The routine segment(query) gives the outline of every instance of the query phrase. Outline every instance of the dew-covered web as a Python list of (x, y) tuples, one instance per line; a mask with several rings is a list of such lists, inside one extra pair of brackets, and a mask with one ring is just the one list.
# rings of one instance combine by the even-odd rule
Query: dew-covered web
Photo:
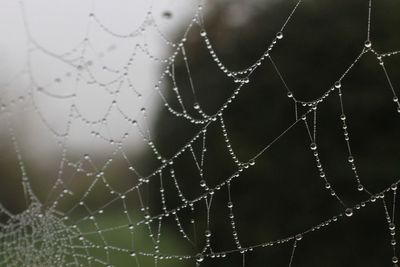
[[(25, 28), (28, 46), (27, 58), (41, 53), (67, 66), (69, 71), (44, 76), (48, 82), (39, 84), (35, 77), (38, 66), (27, 60), (22, 70), (10, 81), (1, 85), (1, 115), (2, 135), (6, 132), (14, 151), (26, 206), (24, 210), (17, 213), (9, 211), (6, 203), (0, 204), (0, 266), (165, 266), (179, 266), (198, 266), (214, 260), (226, 260), (234, 255), (241, 255), (239, 265), (246, 266), (246, 256), (258, 250), (265, 250), (290, 242), (292, 249), (286, 261), (289, 266), (296, 263), (296, 249), (310, 232), (323, 231), (338, 221), (354, 219), (359, 209), (367, 208), (372, 202), (380, 202), (384, 208), (389, 231), (388, 240), (393, 248), (393, 264), (397, 264), (395, 233), (395, 211), (397, 180), (379, 192), (371, 192), (364, 184), (358, 173), (356, 158), (351, 151), (350, 130), (346, 122), (352, 114), (347, 114), (344, 102), (344, 78), (351, 74), (353, 67), (366, 55), (373, 55), (383, 72), (392, 95), (394, 112), (400, 113), (400, 103), (385, 62), (386, 58), (399, 56), (400, 51), (377, 52), (370, 37), (372, 1), (365, 10), (365, 43), (360, 43), (360, 54), (347, 66), (343, 66), (343, 74), (331, 79), (337, 81), (316, 100), (302, 101), (292, 92), (279, 68), (279, 60), (274, 57), (274, 48), (284, 41), (286, 25), (296, 22), (296, 14), (305, 3), (300, 0), (294, 3), (290, 12), (282, 15), (282, 24), (276, 30), (265, 50), (253, 64), (239, 71), (232, 71), (220, 58), (204, 24), (205, 2), (196, 3), (197, 7), (178, 34), (177, 42), (167, 37), (152, 6), (147, 7), (139, 27), (129, 32), (120, 32), (103, 21), (93, 5), (82, 28), (84, 39), (69, 51), (58, 53), (40, 43), (30, 29), (30, 11), (22, 0), (19, 7)], [(288, 233), (280, 238), (252, 244), (241, 242), (240, 230), (241, 222), (235, 218), (235, 208), (242, 203), (236, 203), (231, 188), (249, 169), (262, 162), (259, 158), (273, 146), (277, 146), (296, 125), (302, 125), (308, 134), (309, 149), (313, 155), (318, 173), (325, 186), (324, 190), (342, 207), (343, 212), (296, 233)], [(273, 67), (294, 107), (293, 120), (287, 122), (287, 127), (272, 139), (263, 141), (264, 145), (252, 153), (251, 158), (243, 158), (237, 155), (224, 114), (229, 110), (231, 104), (239, 101), (242, 88), (251, 88), (253, 73), (265, 63)], [(326, 99), (337, 97), (341, 113), (339, 117), (347, 149), (347, 162), (352, 171), (356, 187), (354, 192), (360, 191), (366, 200), (351, 206), (335, 191), (320, 157), (317, 136), (318, 108)], [(24, 155), (23, 143), (18, 136), (15, 118), (22, 113), (30, 113), (46, 130), (59, 147), (59, 154), (57, 172), (46, 177), (46, 198), (38, 197)], [(212, 113), (205, 112), (207, 104), (197, 98), (196, 80), (188, 53), (190, 38), (195, 35), (203, 41), (213, 63), (234, 85), (222, 105)], [(152, 116), (159, 111), (189, 123), (193, 134), (185, 140), (169, 140), (179, 145), (172, 154), (163, 152), (153, 138)], [(208, 133), (212, 126), (219, 130), (226, 150), (235, 166), (231, 176), (216, 179), (207, 175)], [(77, 155), (71, 152), (71, 137), (77, 129), (90, 135), (94, 147), (97, 141), (107, 143), (110, 149), (103, 151), (104, 157), (101, 161), (91, 153)], [(98, 117), (86, 112), (80, 99), (87, 89), (102, 93), (107, 106)], [(49, 101), (62, 101), (67, 108), (63, 114), (64, 127), (55, 127), (55, 120), (47, 117), (40, 103), (42, 96)], [(144, 75), (139, 65), (143, 58), (158, 67), (160, 75), (154, 85), (148, 88), (134, 83), (138, 75)], [(216, 248), (212, 246), (214, 220), (223, 220), (234, 245)], [(197, 172), (195, 177), (180, 175), (181, 165), (176, 163), (183, 157), (189, 157)], [(109, 64), (106, 57), (121, 46), (125, 48), (123, 65)], [(225, 205), (228, 216), (211, 213), (218, 194), (227, 196)], [(152, 152), (146, 161), (130, 156), (133, 145)], [(175, 65), (177, 61), (183, 62), (187, 83), (183, 85), (176, 80)], [(167, 55), (153, 52), (152, 43), (157, 38), (169, 51)], [(97, 43), (94, 35), (99, 33), (107, 36), (117, 47)], [(181, 184), (184, 179), (192, 179), (192, 185), (199, 190), (194, 197)], [(16, 96), (9, 92), (22, 79), (26, 86)], [(169, 20), (175, 14), (167, 10), (162, 13), (163, 19)], [(114, 121), (120, 121), (123, 131), (114, 131)], [(150, 165), (152, 170), (141, 168), (141, 164)], [(170, 104), (171, 94), (178, 105)], [(116, 178), (114, 173), (115, 169), (122, 170)], [(150, 111), (158, 104), (158, 111)], [(193, 106), (185, 105), (190, 100)], [(65, 82), (69, 90), (62, 87)]]

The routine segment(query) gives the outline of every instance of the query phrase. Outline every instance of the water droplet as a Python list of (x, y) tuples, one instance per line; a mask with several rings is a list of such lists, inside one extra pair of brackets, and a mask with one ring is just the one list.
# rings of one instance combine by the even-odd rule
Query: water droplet
[(244, 77), (246, 78), (242, 78), (240, 82), (243, 83), (249, 83), (249, 81), (250, 81), (248, 77)]
[(211, 237), (211, 232), (208, 230), (205, 231), (205, 235), (207, 238)]
[(341, 88), (341, 84), (340, 81), (336, 81), (338, 82), (335, 82), (334, 87), (338, 89)]
[(200, 107), (199, 103), (195, 102), (197, 103), (194, 103), (193, 107), (195, 107), (193, 108), (197, 110), (201, 108)]
[(398, 259), (395, 255), (393, 258), (392, 256), (392, 261), (394, 264), (398, 262)]
[(297, 234), (295, 238), (296, 238), (296, 241), (299, 241), (303, 238), (301, 234)]
[(357, 188), (358, 191), (363, 191), (364, 189), (363, 185), (359, 184)]
[(201, 262), (204, 260), (204, 256), (200, 253), (196, 255), (196, 262), (200, 263)]
[(232, 208), (233, 207), (233, 203), (232, 202), (228, 202), (227, 204), (228, 208)]
[(351, 208), (347, 208), (345, 211), (345, 215), (348, 217), (351, 217), (353, 214), (353, 210)]
[(311, 151), (312, 150), (316, 150), (317, 148), (316, 142), (315, 144), (314, 142), (310, 144)]
[(343, 113), (340, 117), (340, 118), (342, 121), (346, 120), (346, 117)]
[(394, 223), (390, 223), (389, 225), (389, 229), (392, 230), (396, 229), (395, 228), (395, 224)]
[(288, 97), (291, 98), (293, 97), (293, 94), (290, 90), (287, 94)]
[(205, 30), (201, 30), (200, 32), (200, 36), (205, 37), (207, 35)]
[(276, 35), (277, 40), (278, 39), (282, 39), (283, 37), (283, 33), (282, 32), (278, 32)]
[(130, 251), (130, 256), (134, 257), (135, 255), (136, 257), (136, 252), (134, 251)]
[(370, 40), (366, 40), (368, 41), (365, 41), (364, 45), (366, 48), (370, 48), (372, 45), (371, 41)]
[(355, 162), (354, 161), (354, 157), (353, 156), (349, 156), (348, 158), (348, 162), (351, 163)]

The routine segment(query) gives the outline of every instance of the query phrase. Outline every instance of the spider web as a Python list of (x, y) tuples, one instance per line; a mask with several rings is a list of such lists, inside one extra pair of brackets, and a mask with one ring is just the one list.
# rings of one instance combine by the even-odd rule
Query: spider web
[[(264, 250), (290, 243), (293, 249), (287, 259), (288, 266), (294, 265), (296, 249), (310, 233), (324, 230), (348, 217), (354, 218), (357, 212), (375, 202), (381, 202), (384, 208), (393, 252), (392, 264), (397, 264), (395, 213), (397, 181), (378, 192), (372, 192), (364, 184), (359, 175), (355, 157), (352, 153), (347, 113), (345, 108), (342, 81), (365, 55), (375, 56), (393, 96), (394, 112), (400, 113), (400, 104), (385, 62), (386, 58), (398, 56), (400, 51), (376, 52), (370, 38), (372, 4), (370, 0), (366, 14), (366, 39), (359, 54), (326, 91), (318, 98), (311, 101), (302, 101), (290, 89), (273, 56), (274, 49), (284, 41), (286, 25), (295, 22), (295, 15), (304, 3), (300, 0), (294, 3), (289, 13), (282, 16), (282, 23), (260, 57), (251, 65), (239, 71), (233, 71), (220, 59), (204, 24), (204, 3), (200, 2), (176, 41), (169, 39), (158, 19), (157, 9), (149, 5), (139, 26), (128, 32), (120, 32), (105, 23), (92, 6), (87, 18), (87, 28), (84, 38), (74, 47), (63, 53), (54, 52), (40, 44), (31, 30), (29, 11), (24, 2), (20, 2), (20, 12), (24, 21), (28, 46), (28, 59), (22, 70), (9, 82), (2, 84), (1, 117), (18, 163), (19, 175), (26, 206), (22, 211), (15, 213), (6, 208), (10, 203), (0, 205), (0, 266), (175, 266), (179, 264), (200, 266), (206, 262), (241, 255), (240, 265), (246, 266), (246, 256), (257, 250)], [(309, 138), (309, 148), (314, 158), (316, 168), (328, 194), (341, 206), (342, 212), (301, 231), (278, 238), (248, 245), (240, 241), (240, 223), (235, 216), (235, 197), (230, 187), (249, 170), (262, 161), (261, 156), (266, 153), (298, 125), (304, 127)], [(295, 109), (293, 120), (288, 122), (286, 128), (244, 160), (236, 153), (224, 115), (233, 103), (239, 101), (242, 88), (252, 86), (252, 75), (264, 64), (271, 64)], [(351, 206), (337, 193), (324, 168), (317, 140), (317, 124), (320, 107), (328, 98), (339, 97), (340, 120), (347, 149), (347, 162), (352, 171), (357, 190), (363, 194), (365, 200)], [(43, 126), (60, 149), (57, 172), (46, 177), (44, 189), (35, 186), (24, 156), (22, 138), (18, 137), (19, 115), (32, 112), (36, 122)], [(188, 52), (190, 39), (194, 34), (201, 39), (216, 66), (233, 84), (230, 94), (214, 112), (208, 114), (206, 104), (200, 102)], [(164, 153), (153, 137), (152, 123), (158, 112), (168, 113), (175, 118), (186, 122), (192, 133), (184, 140), (170, 140), (177, 145), (171, 153)], [(220, 131), (225, 148), (234, 166), (230, 176), (216, 179), (208, 176), (207, 160), (209, 151), (209, 132), (213, 129)], [(212, 220), (224, 220), (234, 245), (216, 249), (211, 245), (214, 235)], [(146, 88), (135, 82), (143, 72), (139, 65), (144, 61), (152, 62), (161, 72), (154, 86)], [(87, 151), (100, 146), (106, 146), (102, 160), (94, 153), (76, 154), (72, 148), (75, 136), (83, 133), (90, 135), (89, 144), (80, 143)], [(66, 72), (51, 72), (51, 65), (41, 73), (31, 58), (38, 54), (46, 56), (64, 65)], [(48, 116), (41, 102), (45, 98), (56, 106), (65, 103), (61, 118)], [(228, 195), (224, 202), (229, 216), (212, 216), (212, 209), (221, 194)], [(93, 93), (97, 94), (90, 101), (104, 101), (101, 111), (86, 109), (81, 97)], [(188, 86), (182, 86), (175, 72), (178, 60), (183, 63)], [(121, 48), (124, 64), (118, 65), (106, 56)], [(119, 45), (106, 46), (97, 43), (100, 33)], [(162, 55), (153, 46), (156, 39), (169, 49), (168, 55)], [(182, 174), (182, 164), (191, 164), (194, 168), (193, 177)], [(26, 89), (19, 91), (17, 97), (11, 91), (23, 80)], [(183, 180), (193, 179), (193, 190), (182, 186)], [(144, 160), (131, 151), (148, 151)], [(161, 16), (167, 20), (176, 14), (166, 11)], [(38, 83), (37, 76), (43, 75), (46, 82)], [(393, 198), (387, 203), (388, 196)]]

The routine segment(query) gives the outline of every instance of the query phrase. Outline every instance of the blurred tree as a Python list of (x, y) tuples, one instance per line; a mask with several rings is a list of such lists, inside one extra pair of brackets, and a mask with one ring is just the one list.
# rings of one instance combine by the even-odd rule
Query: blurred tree
[[(322, 222), (343, 211), (343, 207), (325, 188), (325, 183), (317, 170), (305, 124), (301, 121), (258, 158), (255, 166), (250, 168), (233, 181), (231, 187), (237, 231), (243, 247), (294, 235)], [(302, 3), (285, 29), (283, 39), (279, 41), (270, 54), (297, 100), (314, 100), (328, 90), (362, 51), (367, 35), (368, 0), (343, 1), (323, 1), (309, 0)], [(362, 57), (342, 81), (343, 98), (352, 149), (361, 181), (372, 192), (378, 192), (399, 178), (399, 158), (400, 144), (398, 140), (400, 129), (400, 117), (392, 100), (391, 90), (375, 55), (370, 52)], [(292, 266), (390, 266), (392, 255), (389, 232), (381, 199), (338, 223), (306, 235), (298, 244)], [(223, 1), (210, 4), (204, 27), (217, 55), (229, 70), (241, 70), (252, 64), (262, 55), (293, 8), (296, 1)], [(238, 96), (224, 113), (223, 117), (232, 146), (239, 159), (245, 162), (293, 123), (295, 119), (294, 106), (270, 61), (266, 60), (250, 77), (250, 82), (244, 86)], [(196, 114), (193, 105), (197, 100), (206, 114), (214, 114), (238, 85), (219, 71), (197, 30), (190, 32), (185, 48), (196, 94), (196, 101), (191, 91), (185, 63), (182, 58), (175, 66), (175, 75), (184, 104), (191, 114)], [(339, 97), (336, 91), (317, 107), (317, 138), (320, 157), (330, 184), (349, 207), (369, 197), (366, 193), (357, 191), (357, 184), (347, 159), (347, 148), (343, 135)], [(400, 1), (374, 1), (372, 11), (371, 34), (372, 48), (379, 53), (392, 51), (400, 48), (400, 38), (398, 34)], [(216, 122), (208, 129), (206, 142), (205, 179), (211, 188), (233, 173), (235, 168), (223, 139), (220, 123)], [(170, 155), (189, 140), (200, 128), (163, 110), (156, 124), (156, 143), (165, 155)], [(216, 252), (235, 248), (228, 215), (226, 188), (215, 195), (211, 211), (212, 247)], [(246, 252), (246, 266), (288, 266), (292, 243)], [(189, 200), (204, 192), (199, 183), (200, 179), (190, 154), (186, 153), (175, 165), (176, 176)], [(242, 266), (241, 255), (237, 252), (223, 259), (205, 260), (203, 266)], [(385, 64), (395, 86), (399, 86), (400, 59), (397, 55), (385, 59)], [(168, 89), (168, 102), (178, 110), (179, 104), (173, 91)], [(197, 220), (204, 223), (206, 217), (198, 211), (205, 210), (205, 205), (196, 207)], [(201, 142), (197, 141), (194, 146), (195, 154), (200, 152)], [(197, 225), (196, 232), (201, 236), (205, 225)], [(386, 203), (391, 206), (392, 195), (387, 193)], [(202, 248), (204, 242), (200, 237), (197, 244)], [(299, 106), (299, 114), (308, 110)], [(312, 115), (307, 121), (312, 128)]]

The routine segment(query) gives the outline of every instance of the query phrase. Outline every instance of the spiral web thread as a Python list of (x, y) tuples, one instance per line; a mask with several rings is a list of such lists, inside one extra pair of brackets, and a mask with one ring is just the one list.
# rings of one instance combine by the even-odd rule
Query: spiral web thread
[[(279, 45), (284, 36), (286, 25), (295, 20), (295, 14), (302, 4), (301, 0), (295, 3), (291, 11), (265, 51), (254, 64), (240, 71), (230, 71), (219, 58), (213, 47), (213, 42), (208, 36), (203, 23), (203, 3), (199, 3), (197, 10), (178, 42), (168, 41), (156, 23), (151, 8), (139, 28), (125, 34), (116, 32), (105, 25), (95, 13), (89, 13), (88, 22), (92, 28), (96, 27), (117, 40), (135, 41), (151, 30), (155, 30), (172, 52), (168, 57), (162, 58), (152, 55), (147, 45), (135, 45), (131, 54), (126, 55), (127, 63), (118, 70), (105, 66), (103, 70), (115, 76), (107, 82), (99, 81), (91, 69), (97, 67), (90, 60), (87, 52), (95, 49), (90, 40), (90, 30), (78, 45), (66, 53), (56, 54), (40, 45), (30, 33), (27, 12), (21, 2), (21, 8), (31, 49), (27, 53), (41, 52), (71, 66), (75, 72), (62, 74), (75, 79), (76, 84), (91, 84), (109, 93), (109, 106), (102, 119), (93, 121), (85, 116), (73, 102), (79, 95), (75, 93), (65, 95), (53, 93), (52, 87), (61, 82), (61, 77), (49, 77), (53, 80), (44, 86), (37, 86), (29, 61), (23, 70), (10, 82), (1, 86), (6, 91), (17, 79), (28, 78), (29, 84), (25, 94), (1, 103), (1, 121), (6, 122), (19, 165), (21, 181), (28, 209), (15, 215), (1, 205), (0, 214), (7, 218), (0, 226), (0, 266), (114, 266), (114, 254), (129, 256), (131, 266), (144, 266), (142, 259), (149, 258), (155, 267), (163, 262), (177, 260), (200, 266), (205, 259), (222, 258), (241, 253), (244, 267), (246, 254), (273, 246), (279, 246), (288, 242), (294, 244), (288, 259), (289, 267), (295, 260), (295, 250), (305, 236), (314, 231), (321, 231), (374, 202), (381, 202), (384, 207), (393, 249), (392, 263), (397, 264), (395, 234), (395, 210), (397, 181), (380, 192), (371, 192), (364, 186), (358, 175), (356, 161), (352, 154), (341, 82), (365, 54), (373, 54), (386, 77), (387, 83), (393, 94), (394, 107), (400, 114), (400, 104), (385, 64), (385, 58), (399, 56), (400, 51), (377, 53), (370, 39), (371, 0), (368, 7), (367, 37), (364, 44), (360, 44), (361, 52), (328, 89), (317, 99), (306, 102), (298, 100), (288, 87), (272, 56), (274, 47)], [(298, 233), (292, 234), (277, 240), (270, 240), (257, 244), (242, 244), (234, 214), (234, 199), (229, 188), (248, 169), (256, 165), (258, 158), (279, 140), (297, 124), (303, 124), (309, 135), (311, 150), (314, 156), (319, 175), (324, 181), (326, 190), (343, 208), (343, 212)], [(251, 85), (252, 73), (263, 64), (272, 64), (296, 110), (294, 121), (274, 139), (265, 141), (265, 145), (249, 159), (239, 159), (229, 138), (228, 126), (224, 123), (224, 113), (233, 101), (239, 101), (242, 87)], [(316, 138), (318, 106), (332, 95), (339, 95), (341, 113), (340, 118), (348, 151), (348, 163), (353, 171), (358, 191), (366, 194), (366, 200), (354, 206), (348, 206), (335, 191), (326, 175), (319, 156)], [(12, 117), (22, 106), (24, 111), (33, 110), (59, 143), (62, 153), (58, 174), (46, 201), (39, 200), (32, 188), (18, 139), (13, 126)], [(120, 106), (116, 96), (126, 87), (133, 92), (132, 97), (140, 99), (155, 95), (162, 99), (164, 111), (199, 127), (197, 133), (171, 156), (162, 155), (151, 137), (145, 100), (139, 100), (142, 105), (136, 115), (127, 114)], [(206, 114), (196, 99), (195, 82), (192, 78), (189, 59), (185, 50), (189, 33), (199, 27), (199, 34), (214, 62), (224, 74), (236, 84), (231, 94), (214, 114)], [(226, 147), (236, 167), (236, 171), (215, 186), (210, 186), (204, 176), (204, 163), (207, 156), (207, 131), (211, 125), (219, 127), (224, 138)], [(68, 158), (69, 130), (76, 120), (86, 124), (93, 137), (110, 143), (114, 149), (103, 166), (96, 165), (89, 154), (82, 155), (77, 161)], [(210, 213), (215, 195), (228, 193), (228, 222), (235, 245), (234, 249), (216, 251), (211, 247), (212, 231)], [(130, 68), (135, 62), (137, 53), (141, 53), (161, 66), (163, 71), (156, 85), (150, 90), (134, 88), (129, 77)], [(145, 145), (149, 147), (158, 161), (158, 167), (148, 174), (140, 174), (130, 160), (124, 146), (131, 133), (140, 134)], [(57, 130), (42, 114), (35, 101), (35, 96), (43, 94), (53, 98), (71, 100), (67, 125), (64, 131)], [(175, 171), (175, 161), (185, 154), (191, 155), (200, 177), (199, 186), (204, 192), (192, 199), (185, 197), (186, 193), (179, 185), (182, 178)], [(178, 230), (175, 237), (182, 242), (187, 242), (196, 248), (198, 252), (191, 254), (165, 253), (161, 248), (162, 224), (168, 217), (173, 219)], [(138, 182), (124, 190), (115, 189), (108, 180), (107, 170), (118, 156), (128, 164), (128, 169)], [(205, 244), (198, 244), (189, 229), (196, 224), (195, 218), (187, 223), (180, 220), (180, 215), (189, 211), (194, 213), (204, 208), (204, 203), (206, 208)], [(143, 193), (150, 182), (158, 180), (160, 187), (159, 191), (162, 211), (151, 215), (148, 202), (143, 200)], [(174, 65), (178, 57), (183, 58), (190, 83), (190, 88), (179, 88), (175, 79)], [(105, 130), (111, 114), (117, 114), (126, 121), (126, 132), (121, 136), (113, 136)], [(87, 176), (91, 182), (81, 195), (71, 190), (69, 184), (74, 178), (66, 168)], [(104, 188), (110, 196), (100, 205), (94, 208), (86, 202), (98, 186)], [(102, 216), (121, 212), (125, 222), (119, 222), (106, 226), (102, 225)], [(130, 244), (120, 244), (110, 241), (110, 236), (115, 232), (122, 232), (130, 238)], [(195, 100), (192, 110), (184, 106), (182, 90), (190, 90)], [(144, 248), (135, 240), (138, 232), (147, 236), (150, 241), (150, 248)], [(167, 102), (166, 91), (172, 91), (181, 107), (175, 109)], [(172, 207), (168, 202), (168, 194), (176, 194), (182, 203)], [(175, 193), (165, 190), (162, 182), (171, 179), (176, 188)], [(61, 203), (73, 196), (75, 203), (67, 209), (60, 208)], [(139, 209), (133, 212), (129, 202), (134, 200), (140, 203)], [(393, 194), (392, 208), (387, 203), (384, 197)], [(201, 143), (201, 153), (195, 153), (194, 144)], [(299, 106), (307, 107), (307, 111), (301, 114)]]

